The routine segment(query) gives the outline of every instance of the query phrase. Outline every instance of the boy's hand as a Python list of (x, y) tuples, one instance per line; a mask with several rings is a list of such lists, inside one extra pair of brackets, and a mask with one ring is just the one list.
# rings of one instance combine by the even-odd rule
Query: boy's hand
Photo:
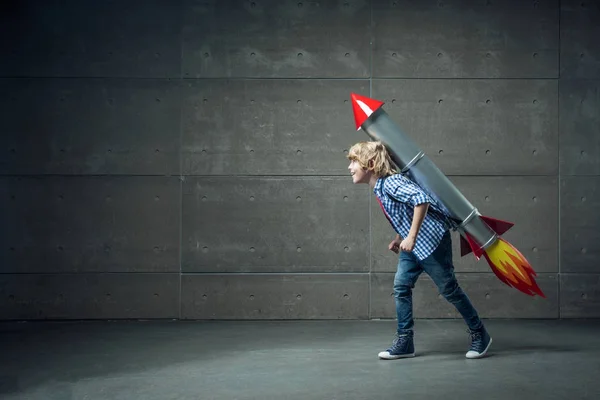
[(409, 236), (403, 240), (402, 241), (400, 244), (400, 249), (407, 252), (411, 252), (414, 248), (415, 246), (415, 240), (413, 237)]
[(388, 247), (389, 249), (390, 250), (397, 254), (399, 253), (400, 245), (402, 240), (401, 239), (398, 235), (392, 242), (391, 241)]

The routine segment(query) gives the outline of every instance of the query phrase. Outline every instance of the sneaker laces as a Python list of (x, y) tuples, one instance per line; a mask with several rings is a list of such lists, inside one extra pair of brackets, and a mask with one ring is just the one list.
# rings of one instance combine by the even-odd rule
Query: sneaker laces
[(405, 334), (403, 335), (397, 335), (392, 344), (394, 346), (399, 345), (397, 344), (402, 344), (408, 340), (409, 339), (409, 335)]
[(482, 345), (483, 341), (483, 333), (479, 331), (472, 331), (468, 330), (467, 332), (470, 334), (472, 343), (472, 347), (478, 347)]

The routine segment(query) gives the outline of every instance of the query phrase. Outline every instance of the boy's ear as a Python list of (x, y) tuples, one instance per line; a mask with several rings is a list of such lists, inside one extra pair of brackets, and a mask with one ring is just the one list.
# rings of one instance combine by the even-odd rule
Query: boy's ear
[(374, 162), (372, 159), (368, 161), (368, 169), (371, 170), (372, 170), (374, 166)]

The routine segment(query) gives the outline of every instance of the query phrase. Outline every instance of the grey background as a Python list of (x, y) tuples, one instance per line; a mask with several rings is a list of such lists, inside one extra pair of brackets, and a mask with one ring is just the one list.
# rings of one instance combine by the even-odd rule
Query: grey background
[[(0, 144), (0, 218), (1, 222), (0, 319), (85, 319), (150, 318), (214, 319), (358, 319), (395, 318), (391, 285), (397, 257), (386, 249), (393, 234), (367, 186), (353, 186), (347, 171), (346, 149), (368, 136), (355, 130), (349, 97), (352, 91), (384, 101), (386, 110), (483, 214), (516, 223), (504, 237), (521, 250), (538, 273), (537, 282), (549, 298), (529, 297), (499, 282), (484, 260), (458, 256), (458, 235), (453, 234), (457, 277), (482, 316), (490, 318), (600, 318), (600, 52), (600, 9), (596, 1), (400, 1), (153, 0), (149, 1), (7, 1), (0, 6)], [(415, 316), (423, 318), (458, 318), (425, 274), (415, 287)]]

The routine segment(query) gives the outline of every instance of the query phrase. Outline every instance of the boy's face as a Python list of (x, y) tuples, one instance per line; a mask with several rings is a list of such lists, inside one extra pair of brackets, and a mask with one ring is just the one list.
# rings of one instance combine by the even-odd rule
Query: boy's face
[(366, 183), (367, 184), (369, 183), (371, 175), (371, 171), (362, 168), (356, 160), (352, 160), (349, 165), (348, 168), (351, 174), (354, 184)]

